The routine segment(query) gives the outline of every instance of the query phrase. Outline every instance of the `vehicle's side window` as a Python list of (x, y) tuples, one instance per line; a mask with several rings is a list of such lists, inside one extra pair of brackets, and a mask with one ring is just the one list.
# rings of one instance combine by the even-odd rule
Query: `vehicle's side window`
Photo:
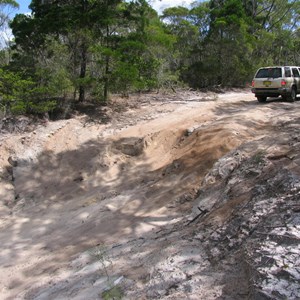
[(293, 74), (293, 76), (299, 78), (300, 76), (299, 72), (297, 68), (293, 68), (292, 70)]
[(285, 77), (291, 77), (291, 71), (289, 67), (286, 67), (284, 68), (285, 72)]
[(281, 71), (282, 73), (281, 68), (274, 68), (272, 73), (273, 73), (272, 77), (274, 78), (278, 78), (282, 76), (281, 73)]

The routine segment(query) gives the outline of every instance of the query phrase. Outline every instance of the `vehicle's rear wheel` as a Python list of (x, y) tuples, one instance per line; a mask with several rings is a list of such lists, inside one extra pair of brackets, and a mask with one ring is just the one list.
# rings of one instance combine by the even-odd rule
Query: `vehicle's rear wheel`
[(257, 96), (258, 103), (259, 102), (265, 102), (267, 98), (266, 96)]
[(296, 99), (296, 93), (297, 95), (296, 90), (296, 88), (294, 87), (292, 87), (291, 92), (288, 98), (289, 103), (290, 102), (294, 102)]

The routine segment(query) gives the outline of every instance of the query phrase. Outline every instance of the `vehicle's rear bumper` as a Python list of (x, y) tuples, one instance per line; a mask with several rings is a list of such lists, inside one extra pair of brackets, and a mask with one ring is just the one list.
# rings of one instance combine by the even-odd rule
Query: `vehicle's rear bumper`
[(252, 88), (251, 90), (256, 96), (260, 96), (273, 97), (289, 95), (291, 93), (291, 89), (287, 88)]

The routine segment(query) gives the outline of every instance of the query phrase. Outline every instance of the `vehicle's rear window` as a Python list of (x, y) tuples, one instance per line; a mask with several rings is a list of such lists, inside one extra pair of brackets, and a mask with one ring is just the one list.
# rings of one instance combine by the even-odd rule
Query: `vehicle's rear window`
[(275, 78), (282, 77), (282, 72), (281, 68), (263, 68), (259, 70), (256, 75), (256, 78)]

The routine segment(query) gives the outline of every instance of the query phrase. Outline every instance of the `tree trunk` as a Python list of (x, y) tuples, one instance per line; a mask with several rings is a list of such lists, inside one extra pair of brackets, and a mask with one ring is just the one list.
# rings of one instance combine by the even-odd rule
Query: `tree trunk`
[(104, 92), (103, 96), (104, 98), (104, 102), (107, 102), (108, 100), (108, 92), (109, 80), (108, 76), (109, 68), (109, 56), (106, 56), (105, 69), (104, 87)]
[[(83, 42), (81, 52), (81, 61), (80, 76), (80, 80), (81, 80), (85, 79), (86, 75), (87, 57), (87, 51), (86, 44), (87, 43)], [(79, 102), (84, 102), (85, 100), (85, 86), (81, 81), (79, 88)]]
[[(105, 61), (105, 71), (104, 84), (103, 99), (105, 103), (108, 101), (108, 97), (109, 83), (109, 77), (108, 79), (109, 73), (109, 65), (110, 59), (108, 55), (107, 54)], [(108, 43), (109, 37), (109, 27), (107, 24), (106, 29), (106, 46), (109, 47), (109, 41)]]

